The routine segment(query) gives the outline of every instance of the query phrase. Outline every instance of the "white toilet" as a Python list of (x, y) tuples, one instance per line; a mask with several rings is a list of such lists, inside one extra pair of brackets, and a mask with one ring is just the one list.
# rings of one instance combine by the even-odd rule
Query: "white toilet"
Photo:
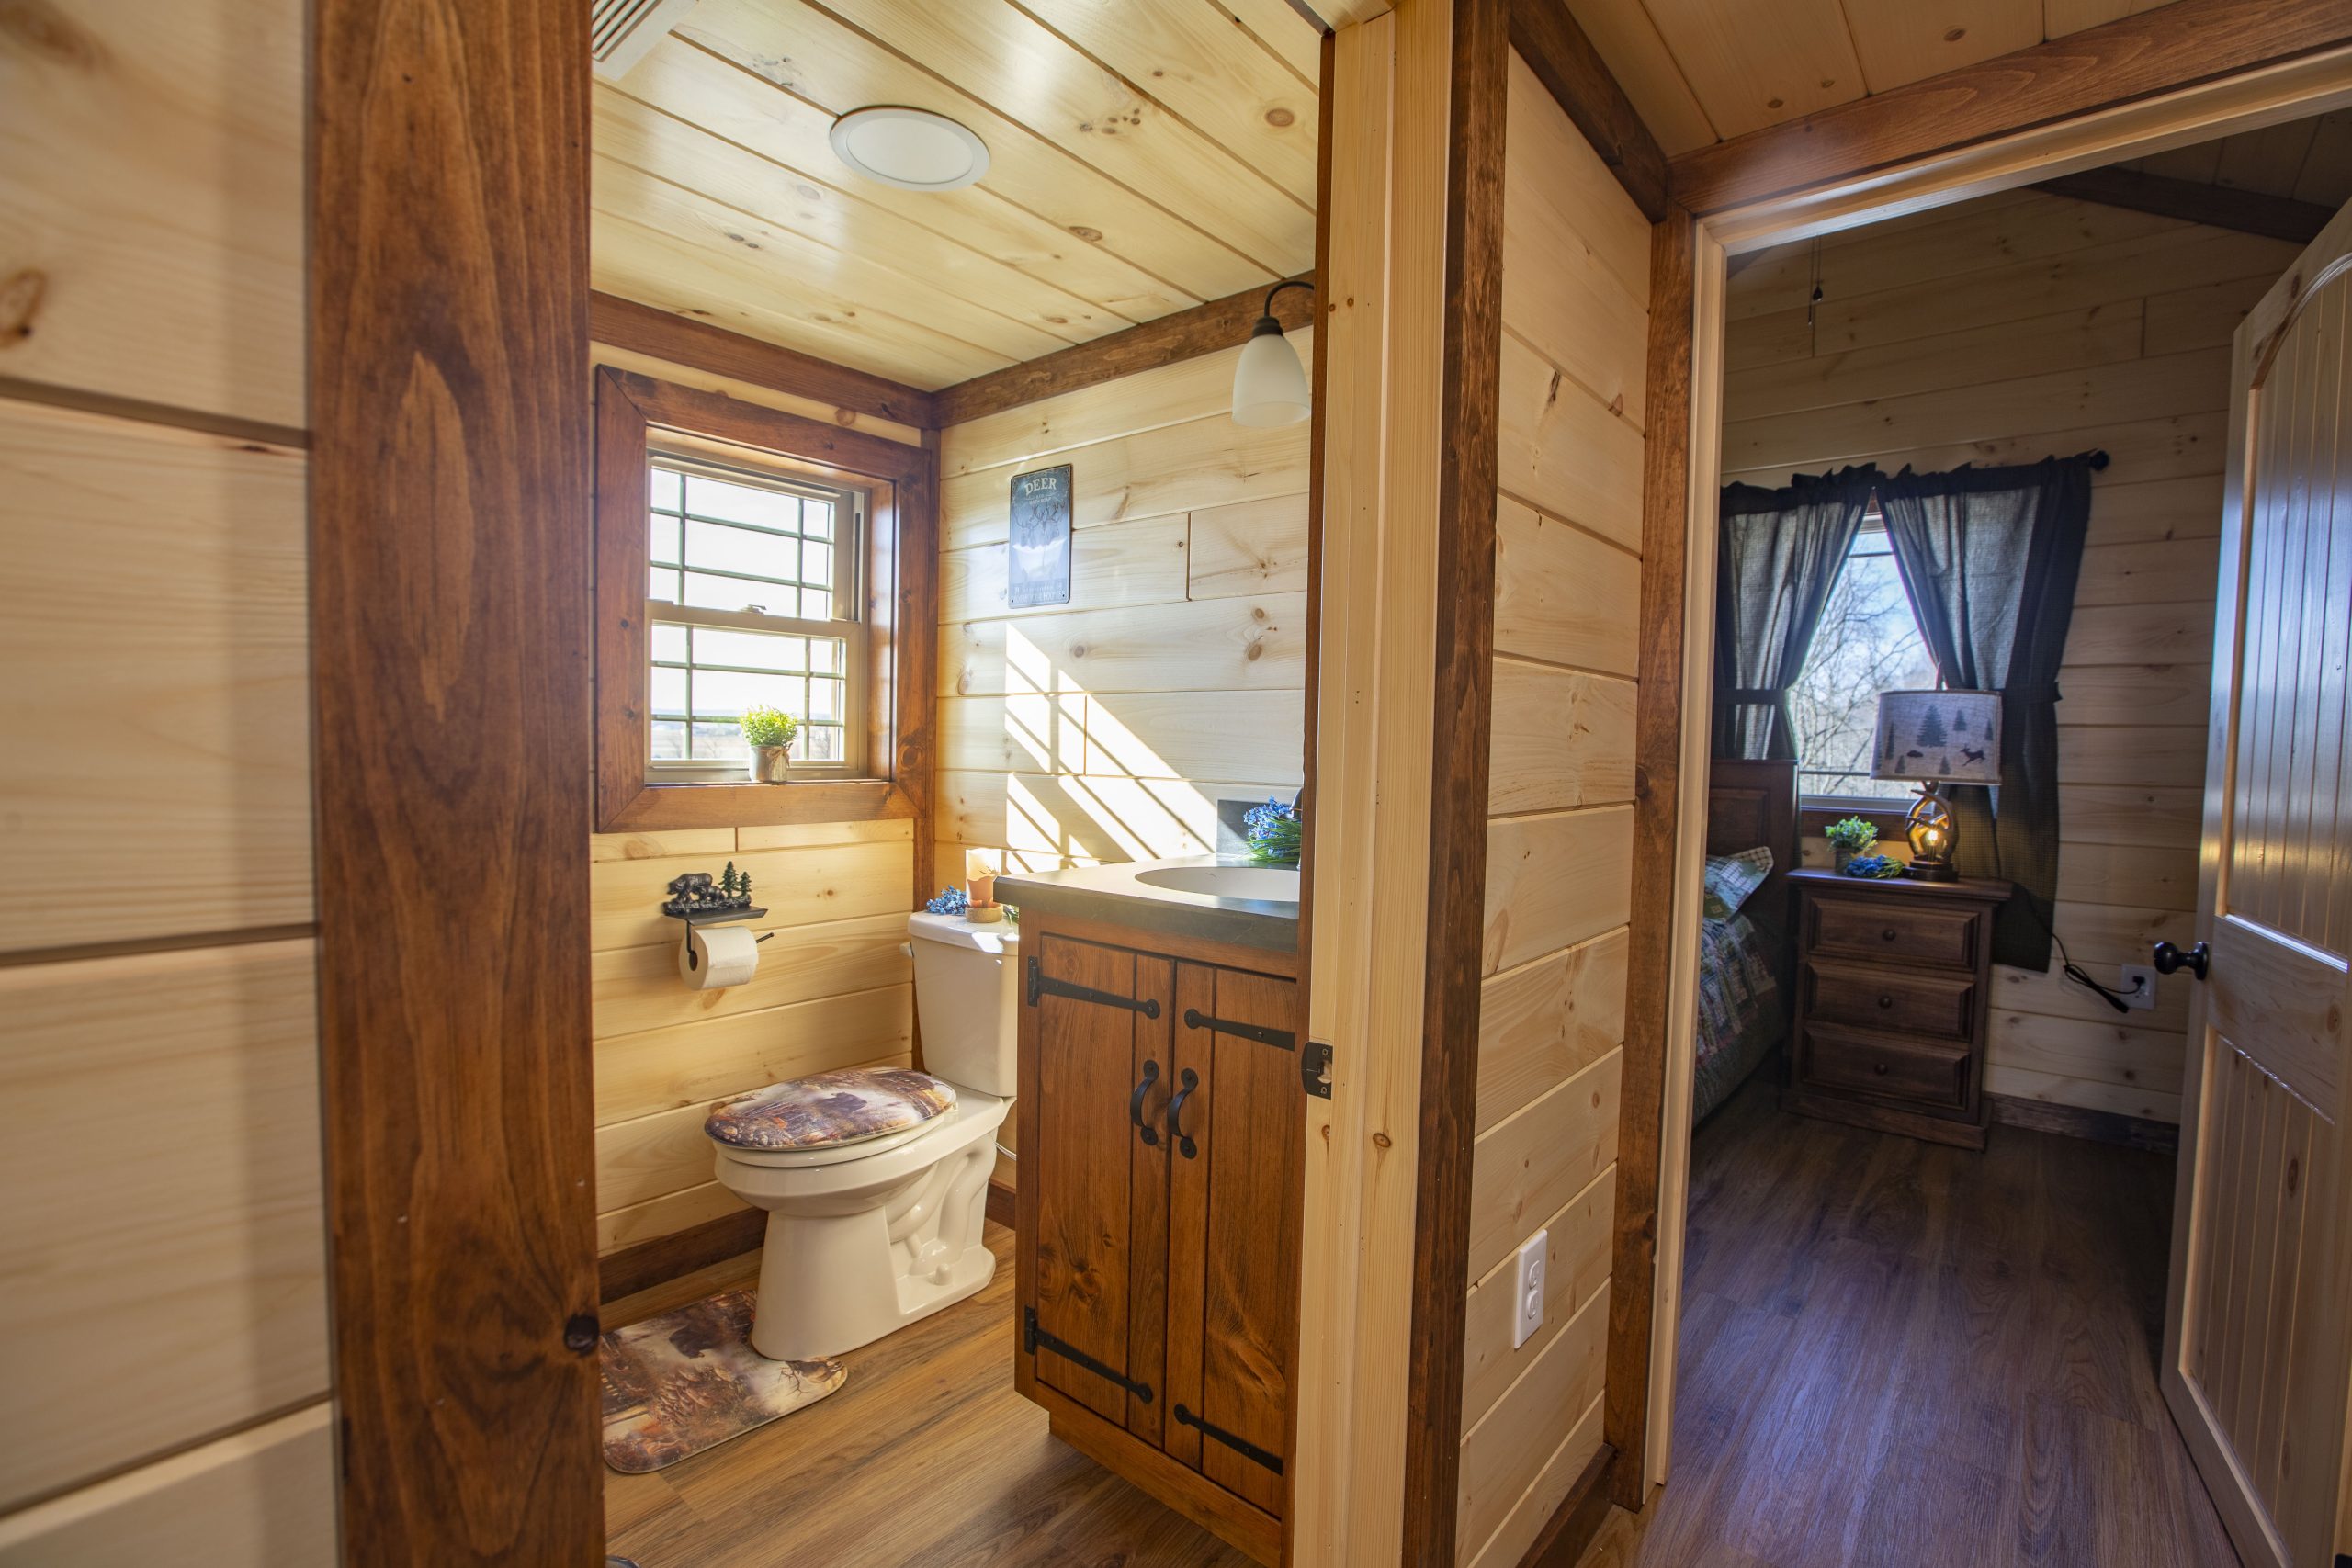
[(998, 1138), (1016, 1087), (1017, 927), (917, 912), (910, 917), (916, 1009), (927, 1075), (899, 1070), (822, 1074), (743, 1097), (715, 1111), (706, 1125), (716, 1149), (716, 1179), (749, 1204), (769, 1213), (752, 1344), (763, 1356), (804, 1360), (854, 1349), (977, 1292), (991, 1279), (996, 1260), (983, 1243), (984, 1210)]

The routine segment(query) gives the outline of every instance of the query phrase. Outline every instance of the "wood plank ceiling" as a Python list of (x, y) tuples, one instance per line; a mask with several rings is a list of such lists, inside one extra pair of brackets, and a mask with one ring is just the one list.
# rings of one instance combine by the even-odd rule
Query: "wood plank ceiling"
[(2352, 200), (2352, 110), (2338, 110), (2126, 162), (2119, 166), (2155, 175), (2258, 193), (2335, 209)]
[[(1669, 157), (2155, 7), (2149, 0), (1566, 0), (1570, 9)], [(2144, 161), (2149, 172), (2327, 203), (2341, 202), (2335, 184), (2352, 157), (2352, 141), (2338, 116), (2328, 116), (2316, 134), (2311, 124), (2227, 139), (2228, 156), (2200, 148)], [(2308, 166), (2311, 184), (2297, 190)]]
[[(1310, 268), (1313, 260), (1318, 35), (1285, 0), (703, 0), (620, 82), (595, 85), (592, 267), (596, 288), (931, 390)], [(968, 125), (990, 149), (988, 177), (963, 191), (921, 194), (866, 180), (838, 161), (826, 139), (836, 116), (867, 105), (912, 105)]]

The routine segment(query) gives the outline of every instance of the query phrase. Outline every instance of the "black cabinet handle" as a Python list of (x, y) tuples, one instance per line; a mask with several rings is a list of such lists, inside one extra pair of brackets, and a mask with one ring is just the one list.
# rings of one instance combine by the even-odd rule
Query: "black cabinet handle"
[(2184, 968), (2190, 970), (2196, 978), (2201, 981), (2208, 977), (2211, 953), (2207, 942), (2199, 941), (2185, 952), (2169, 942), (2158, 942), (2154, 945), (2153, 955), (2154, 965), (2160, 974), (2171, 975)]
[(1172, 1144), (1182, 1156), (1188, 1159), (1196, 1158), (1197, 1147), (1194, 1140), (1183, 1133), (1181, 1123), (1181, 1116), (1186, 1101), (1198, 1087), (1199, 1079), (1194, 1069), (1187, 1068), (1182, 1071), (1179, 1080), (1181, 1087), (1170, 1101), (1166, 1115), (1167, 1131)]
[(1142, 1114), (1142, 1107), (1148, 1091), (1159, 1077), (1159, 1068), (1157, 1061), (1147, 1059), (1142, 1077), (1133, 1092), (1130, 1102), (1130, 1120), (1139, 1133), (1142, 1142), (1148, 1146), (1157, 1146), (1159, 1140), (1158, 1130), (1148, 1122)]

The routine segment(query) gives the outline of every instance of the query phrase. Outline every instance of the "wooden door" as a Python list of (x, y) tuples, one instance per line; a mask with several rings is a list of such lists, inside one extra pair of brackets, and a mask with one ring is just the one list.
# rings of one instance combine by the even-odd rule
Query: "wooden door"
[(2346, 662), (2352, 637), (2352, 363), (2346, 347), (2352, 285), (2352, 209), (2346, 209), (2248, 318), (2237, 333), (2199, 928), (2204, 979), (2193, 1007), (2163, 1378), (2167, 1399), (2246, 1563), (2320, 1568), (2352, 1548), (2344, 1448), (2352, 1356), (2352, 1172), (2347, 1167), (2346, 961), (2352, 937), (2352, 769), (2347, 761)]
[(1288, 979), (1189, 963), (1178, 964), (1174, 1055), (1176, 1077), (1164, 1123), (1170, 1149), (1169, 1216), (1168, 1410), (1161, 1443), (1170, 1455), (1272, 1515), (1283, 1512), (1283, 1466), (1295, 1323), (1299, 1197), (1306, 1100), (1299, 1066), (1295, 984)]
[(1022, 1343), (1033, 1354), (1035, 1379), (1114, 1423), (1158, 1436), (1159, 1341), (1164, 1324), (1166, 1160), (1139, 1135), (1153, 1130), (1169, 1061), (1175, 965), (1164, 958), (1048, 933), (1024, 963), (1024, 1027), (1033, 1031), (1035, 1080), (1019, 1086), (1023, 1106), (1020, 1190), (1035, 1203), (1022, 1218), (1035, 1226), (1034, 1278), (1025, 1283)]

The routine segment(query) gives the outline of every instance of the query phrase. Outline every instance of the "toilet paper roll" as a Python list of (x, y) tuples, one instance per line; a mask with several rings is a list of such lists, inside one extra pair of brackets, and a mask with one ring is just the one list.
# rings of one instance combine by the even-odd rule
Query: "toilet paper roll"
[(697, 990), (715, 989), (742, 984), (753, 976), (758, 962), (757, 933), (744, 925), (731, 924), (692, 927), (679, 954), (679, 975), (688, 988)]

